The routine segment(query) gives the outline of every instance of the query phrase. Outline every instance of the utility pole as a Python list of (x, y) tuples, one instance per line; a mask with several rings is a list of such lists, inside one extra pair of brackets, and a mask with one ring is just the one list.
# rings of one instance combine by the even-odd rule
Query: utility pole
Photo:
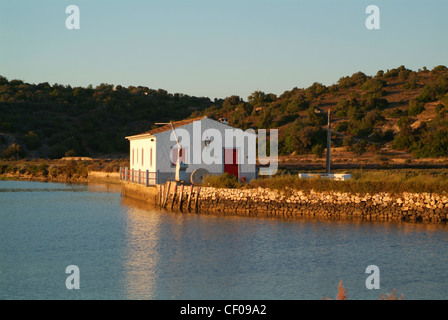
[(177, 146), (177, 153), (178, 153), (177, 157), (176, 166), (175, 177), (175, 181), (184, 181), (185, 179), (185, 172), (187, 167), (188, 166), (181, 161), (182, 153), (182, 147), (178, 139), (173, 122), (171, 121), (168, 123), (154, 123), (157, 125), (163, 125), (170, 124), (172, 129), (172, 131), (176, 140)]
[[(327, 133), (327, 143), (326, 162), (326, 173), (328, 176), (331, 172), (331, 109), (328, 109), (327, 114), (328, 120), (327, 128), (328, 126)], [(314, 108), (314, 112), (318, 114), (323, 114), (326, 112), (319, 108)]]
[(328, 176), (331, 172), (331, 109), (328, 109), (328, 113), (327, 111), (328, 117), (328, 123), (327, 140), (327, 144), (326, 163), (326, 169)]

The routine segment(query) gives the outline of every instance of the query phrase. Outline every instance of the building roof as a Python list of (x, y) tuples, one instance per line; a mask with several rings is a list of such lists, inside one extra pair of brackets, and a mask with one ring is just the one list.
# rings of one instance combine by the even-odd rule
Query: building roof
[[(150, 136), (164, 132), (172, 130), (171, 124), (167, 124), (162, 126), (142, 133), (128, 137), (126, 137), (127, 139), (132, 137), (143, 136)], [(207, 118), (206, 116), (201, 116), (203, 117), (192, 118), (174, 122), (173, 123), (174, 128), (178, 128), (192, 123)]]
[[(206, 116), (202, 116), (204, 117), (200, 117), (173, 122), (173, 124), (174, 128), (178, 128), (192, 123), (196, 121), (198, 121), (207, 118)], [(144, 133), (149, 134), (151, 134), (152, 135), (172, 130), (171, 124), (166, 124), (166, 125), (153, 129)]]

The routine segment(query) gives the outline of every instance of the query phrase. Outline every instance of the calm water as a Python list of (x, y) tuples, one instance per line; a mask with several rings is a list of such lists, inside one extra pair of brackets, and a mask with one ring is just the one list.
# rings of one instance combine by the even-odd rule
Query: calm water
[[(406, 299), (448, 299), (448, 231), (447, 227), (410, 224), (329, 222), (306, 220), (293, 221), (171, 213), (146, 208), (139, 204), (121, 199), (119, 187), (103, 185), (80, 185), (11, 181), (0, 181), (0, 299), (263, 299), (316, 299), (336, 297), (338, 283), (342, 279), (349, 299), (377, 299), (395, 288)], [(380, 268), (380, 290), (368, 290), (365, 285), (367, 266), (374, 264)], [(64, 284), (68, 276), (64, 269), (70, 265), (77, 265), (80, 271), (80, 290), (68, 290)]]

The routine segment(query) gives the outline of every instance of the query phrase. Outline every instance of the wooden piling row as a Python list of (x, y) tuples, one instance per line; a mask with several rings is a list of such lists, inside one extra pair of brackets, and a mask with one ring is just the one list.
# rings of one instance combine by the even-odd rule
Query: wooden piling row
[[(159, 207), (164, 208), (169, 204), (171, 210), (177, 209), (182, 212), (185, 206), (186, 211), (190, 213), (193, 209), (197, 214), (199, 206), (199, 202), (200, 186), (195, 190), (195, 186), (190, 185), (187, 198), (184, 200), (184, 185), (180, 185), (179, 196), (177, 196), (178, 183), (174, 182), (168, 180), (165, 185), (159, 185), (158, 188), (159, 196), (158, 194), (159, 203)], [(174, 183), (174, 187), (172, 187), (172, 183)], [(192, 205), (193, 200), (194, 201), (193, 208)], [(184, 204), (186, 200), (186, 206)]]

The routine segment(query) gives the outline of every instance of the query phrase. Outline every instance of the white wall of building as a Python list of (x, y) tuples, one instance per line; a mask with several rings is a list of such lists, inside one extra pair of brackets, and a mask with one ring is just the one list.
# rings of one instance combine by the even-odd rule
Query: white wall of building
[(156, 161), (157, 157), (156, 152), (156, 141), (154, 137), (144, 136), (146, 137), (140, 137), (130, 140), (130, 169), (146, 171), (147, 169), (151, 172), (156, 172)]

